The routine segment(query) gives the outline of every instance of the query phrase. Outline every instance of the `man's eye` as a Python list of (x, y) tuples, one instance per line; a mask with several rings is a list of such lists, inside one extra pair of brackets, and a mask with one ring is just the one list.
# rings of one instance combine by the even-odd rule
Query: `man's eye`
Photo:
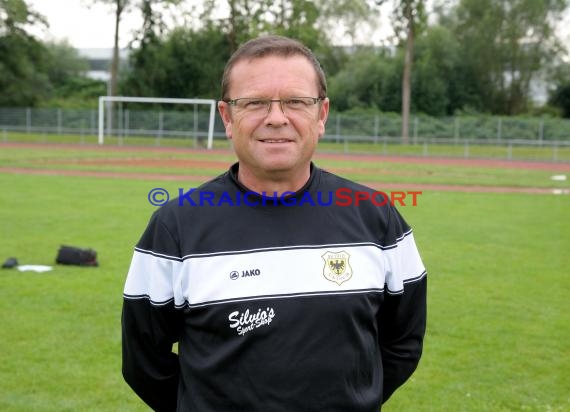
[(249, 109), (253, 109), (261, 107), (267, 106), (267, 102), (264, 100), (250, 100), (244, 102), (244, 107)]
[(300, 99), (290, 99), (285, 101), (286, 105), (291, 106), (303, 106), (306, 104), (304, 100)]

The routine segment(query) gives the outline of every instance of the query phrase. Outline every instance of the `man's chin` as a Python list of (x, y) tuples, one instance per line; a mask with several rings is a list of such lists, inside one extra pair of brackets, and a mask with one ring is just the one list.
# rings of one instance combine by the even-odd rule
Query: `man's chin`
[(268, 154), (263, 157), (260, 163), (260, 168), (268, 172), (285, 172), (289, 170), (294, 169), (297, 164), (298, 166), (298, 159), (297, 159), (289, 154), (282, 153), (280, 154), (272, 153), (274, 154)]

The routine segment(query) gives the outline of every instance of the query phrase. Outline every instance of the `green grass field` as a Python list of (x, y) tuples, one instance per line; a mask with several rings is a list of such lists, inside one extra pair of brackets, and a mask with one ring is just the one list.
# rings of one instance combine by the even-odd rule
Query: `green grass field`
[[(416, 238), (429, 273), (429, 319), (423, 359), (411, 380), (392, 397), (383, 410), (390, 412), (441, 411), (570, 411), (570, 330), (568, 323), (570, 288), (570, 196), (424, 191), (416, 207), (407, 206), (399, 208), (415, 230)], [(13, 255), (23, 264), (53, 264), (60, 244), (95, 248), (99, 254), (100, 268), (57, 267), (44, 274), (0, 269), (0, 311), (2, 319), (0, 346), (0, 411), (148, 411), (122, 380), (120, 369), (120, 316), (123, 284), (133, 248), (154, 209), (146, 199), (150, 188), (162, 187), (175, 194), (179, 187), (193, 187), (201, 182), (191, 180), (175, 181), (67, 176), (40, 176), (0, 173), (0, 225), (1, 229), (0, 261)], [(403, 183), (418, 182), (529, 187), (568, 187), (568, 182), (551, 182), (551, 172), (403, 164), (371, 165), (368, 161), (346, 164), (323, 159), (319, 165), (358, 168), (343, 175), (359, 180)], [(121, 157), (178, 158), (190, 157), (191, 153), (112, 152), (39, 147), (9, 148), (0, 146), (0, 166), (84, 170), (82, 159)], [(47, 164), (54, 160), (76, 160), (76, 166)], [(174, 167), (167, 172), (183, 176), (186, 172)], [(89, 170), (113, 170), (113, 167), (89, 166)], [(200, 175), (214, 175), (222, 171), (205, 169)], [(234, 157), (230, 153), (221, 159), (230, 163)]]
[[(420, 142), (416, 144), (403, 145), (396, 143), (392, 139), (385, 142), (381, 136), (374, 141), (365, 142), (348, 139), (341, 139), (337, 140), (333, 137), (320, 142), (319, 149), (324, 152), (339, 153), (352, 153), (386, 155), (455, 157), (531, 160), (536, 161), (559, 161), (566, 162), (570, 161), (570, 145), (555, 147), (548, 146), (549, 141), (543, 146), (536, 142), (531, 146), (516, 144), (509, 145), (505, 143), (498, 145), (492, 143), (484, 144), (480, 142), (476, 144), (463, 140), (450, 140), (445, 144), (440, 141), (437, 144), (433, 141), (425, 145)], [(189, 135), (181, 138), (160, 138), (153, 136), (106, 136), (104, 142), (105, 146), (159, 146), (164, 147), (203, 148), (207, 145), (203, 138), (199, 140)], [(26, 133), (2, 131), (0, 135), (0, 141), (9, 142), (54, 143), (87, 144), (96, 144), (98, 140), (97, 136), (89, 134), (79, 135), (58, 135), (43, 133)], [(214, 148), (228, 149), (232, 146), (226, 138), (216, 138), (213, 143)]]

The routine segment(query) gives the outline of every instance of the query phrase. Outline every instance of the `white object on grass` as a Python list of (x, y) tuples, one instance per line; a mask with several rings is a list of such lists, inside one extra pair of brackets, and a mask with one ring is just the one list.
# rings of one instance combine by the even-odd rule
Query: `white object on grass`
[(18, 271), (33, 271), (41, 273), (44, 272), (51, 271), (53, 268), (51, 266), (39, 265), (21, 265), (17, 266)]

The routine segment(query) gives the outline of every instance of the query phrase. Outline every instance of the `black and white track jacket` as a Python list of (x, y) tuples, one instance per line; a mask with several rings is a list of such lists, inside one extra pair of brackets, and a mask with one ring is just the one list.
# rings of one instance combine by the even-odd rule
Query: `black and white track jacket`
[(385, 400), (414, 372), (420, 358), (426, 322), (426, 274), (411, 230), (393, 206), (361, 202), (358, 206), (322, 205), (339, 190), (374, 191), (311, 165), (311, 176), (305, 187), (282, 202), (249, 192), (237, 180), (237, 163), (224, 174), (156, 210), (134, 251), (125, 286), (122, 318), (123, 374), (130, 387), (156, 411), (221, 412), (232, 411), (324, 411), (377, 412)]

